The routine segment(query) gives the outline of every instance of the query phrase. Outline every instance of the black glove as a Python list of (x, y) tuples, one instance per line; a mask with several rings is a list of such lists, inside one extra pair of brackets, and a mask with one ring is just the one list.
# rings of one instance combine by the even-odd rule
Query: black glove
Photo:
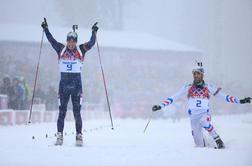
[(44, 30), (48, 28), (48, 25), (45, 17), (44, 20), (41, 25), (41, 26)]
[(92, 32), (95, 32), (95, 34), (98, 30), (99, 29), (97, 25), (98, 23), (97, 21), (92, 27)]
[(245, 97), (245, 98), (240, 100), (240, 102), (241, 104), (250, 103), (252, 99), (251, 97)]
[(159, 105), (155, 105), (152, 107), (152, 111), (156, 111), (161, 110), (161, 106)]

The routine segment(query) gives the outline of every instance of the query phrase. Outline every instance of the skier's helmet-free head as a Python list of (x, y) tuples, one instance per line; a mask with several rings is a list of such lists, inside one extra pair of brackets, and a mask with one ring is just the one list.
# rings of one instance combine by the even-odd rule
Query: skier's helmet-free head
[(67, 35), (67, 48), (71, 50), (74, 50), (76, 48), (77, 40), (78, 36), (76, 32), (69, 32)]
[(8, 85), (12, 84), (11, 83), (10, 77), (7, 75), (5, 75), (3, 79), (3, 84)]
[(69, 32), (67, 35), (67, 41), (72, 41), (77, 42), (78, 36), (79, 35), (75, 32)]
[(204, 75), (204, 68), (200, 67), (196, 67), (198, 68), (194, 68), (192, 71), (193, 74), (196, 72), (200, 73)]
[(192, 70), (194, 80), (194, 84), (199, 85), (203, 83), (204, 81), (203, 82), (204, 73), (204, 69), (202, 65), (202, 62), (197, 62), (197, 66)]
[(197, 66), (192, 70), (193, 75), (195, 72), (200, 73), (204, 75), (204, 70), (202, 62), (197, 62)]
[(20, 77), (19, 76), (15, 76), (12, 81), (14, 86), (15, 85), (16, 85), (20, 83)]

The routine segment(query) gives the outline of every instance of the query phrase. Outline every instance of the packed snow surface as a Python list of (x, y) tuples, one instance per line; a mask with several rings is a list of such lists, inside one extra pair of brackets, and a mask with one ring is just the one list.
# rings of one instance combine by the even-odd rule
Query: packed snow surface
[[(77, 166), (81, 165), (92, 166), (138, 166), (142, 165), (147, 166), (160, 166), (164, 165), (177, 166), (250, 166), (252, 165), (252, 114), (245, 114), (241, 115), (212, 116), (214, 125), (228, 148), (220, 150), (211, 148), (195, 148), (191, 135), (189, 119), (183, 119), (177, 123), (173, 123), (170, 119), (166, 120), (158, 119), (152, 120), (146, 132), (142, 133), (147, 122), (146, 120), (132, 119), (115, 119), (115, 130), (111, 130), (109, 124), (109, 120), (88, 120), (84, 122), (84, 126), (85, 130), (84, 134), (85, 144), (83, 147), (75, 147), (74, 123), (68, 121), (65, 125), (66, 136), (64, 136), (64, 142), (63, 146), (54, 146), (55, 139), (54, 135), (56, 128), (56, 123), (23, 125), (21, 126), (0, 126), (0, 166), (50, 166), (54, 165), (65, 166)], [(31, 139), (34, 135), (35, 139)]]

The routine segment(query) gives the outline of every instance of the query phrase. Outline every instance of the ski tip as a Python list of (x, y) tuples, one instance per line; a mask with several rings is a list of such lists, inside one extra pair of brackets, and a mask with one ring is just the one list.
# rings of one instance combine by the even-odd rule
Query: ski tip
[(96, 26), (98, 23), (99, 22), (95, 22), (94, 25)]

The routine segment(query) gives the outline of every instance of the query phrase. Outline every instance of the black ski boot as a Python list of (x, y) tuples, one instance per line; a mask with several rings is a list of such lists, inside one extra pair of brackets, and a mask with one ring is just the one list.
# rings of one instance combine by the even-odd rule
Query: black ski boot
[(63, 143), (63, 136), (62, 132), (58, 132), (57, 135), (57, 137), (55, 145), (62, 145)]
[(76, 138), (76, 146), (80, 146), (79, 147), (83, 146), (83, 142), (82, 133), (77, 133)]
[(225, 147), (224, 143), (223, 142), (219, 136), (213, 139), (215, 140), (217, 147), (217, 149), (224, 149)]

